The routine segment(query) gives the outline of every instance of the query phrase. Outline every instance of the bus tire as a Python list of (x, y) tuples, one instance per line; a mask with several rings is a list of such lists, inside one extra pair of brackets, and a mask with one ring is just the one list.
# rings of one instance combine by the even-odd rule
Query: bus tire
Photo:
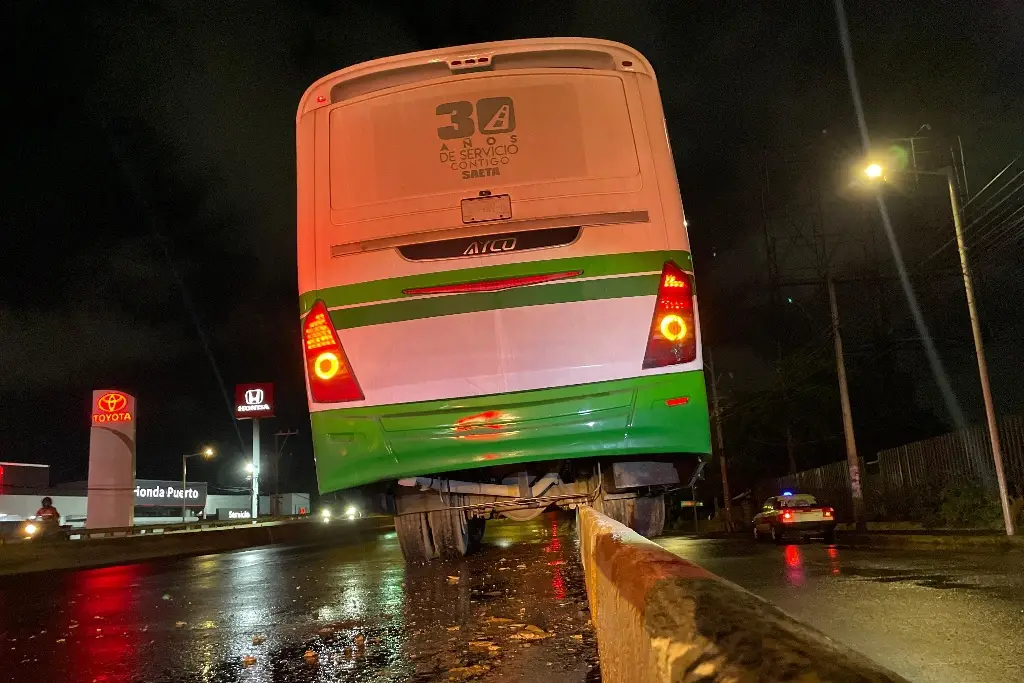
[(419, 512), (400, 515), (395, 515), (394, 524), (405, 562), (413, 563), (426, 562), (437, 556), (426, 513)]
[(601, 499), (599, 510), (608, 517), (625, 525), (630, 526), (630, 521), (631, 507), (627, 504), (633, 502), (629, 499)]
[(429, 523), (437, 553), (442, 559), (457, 559), (466, 555), (469, 548), (469, 525), (465, 512), (460, 509), (445, 509), (428, 512)]
[(468, 520), (468, 525), (469, 539), (468, 543), (469, 551), (473, 551), (479, 549), (482, 544), (485, 531), (485, 519), (480, 517), (475, 517)]
[(665, 517), (665, 503), (664, 494), (633, 498), (605, 499), (601, 501), (603, 514), (629, 527), (647, 538), (653, 538), (661, 535), (664, 531)]
[(660, 495), (639, 497), (634, 500), (631, 528), (647, 538), (654, 538), (663, 534), (666, 514), (664, 493)]

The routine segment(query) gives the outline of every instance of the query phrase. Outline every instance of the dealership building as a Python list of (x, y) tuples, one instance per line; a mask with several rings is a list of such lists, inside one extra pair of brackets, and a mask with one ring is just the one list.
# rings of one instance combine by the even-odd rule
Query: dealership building
[[(149, 480), (136, 479), (134, 483), (134, 524), (163, 524), (181, 520), (183, 500), (188, 519), (247, 519), (251, 517), (251, 494), (246, 491), (219, 493), (209, 492), (207, 482), (189, 482), (183, 490), (181, 481)], [(26, 463), (0, 462), (0, 522), (20, 521), (35, 514), (43, 497), (49, 496), (62, 517), (62, 522), (76, 527), (84, 526), (87, 508), (88, 482), (74, 482), (53, 487), (49, 486), (49, 466)], [(302, 493), (285, 493), (277, 495), (260, 495), (260, 515), (284, 515), (305, 514), (310, 512), (310, 495)]]

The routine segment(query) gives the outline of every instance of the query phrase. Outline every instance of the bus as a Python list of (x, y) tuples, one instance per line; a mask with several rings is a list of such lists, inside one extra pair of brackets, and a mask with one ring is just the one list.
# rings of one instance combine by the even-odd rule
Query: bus
[(315, 82), (302, 96), (297, 113), (297, 254), (303, 355), (319, 491), (360, 488), (385, 497), (407, 562), (461, 556), (480, 543), (486, 519), (528, 520), (548, 509), (592, 505), (647, 536), (657, 536), (665, 525), (665, 493), (692, 485), (710, 454), (709, 421), (693, 270), (682, 205), (655, 74), (647, 59), (628, 46), (603, 40), (573, 38), (516, 40), (439, 49), (379, 59), (342, 69)]

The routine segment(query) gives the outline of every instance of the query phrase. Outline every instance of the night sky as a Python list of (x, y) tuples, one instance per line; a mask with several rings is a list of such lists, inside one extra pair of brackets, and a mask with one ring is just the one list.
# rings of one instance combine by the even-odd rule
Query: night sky
[[(855, 152), (859, 143), (832, 2), (616, 2), (520, 3), (299, 1), (66, 3), (34, 1), (11, 3), (14, 59), (8, 63), (9, 140), (0, 260), (0, 460), (50, 463), (55, 482), (86, 477), (89, 399), (92, 388), (120, 387), (138, 395), (138, 476), (174, 478), (180, 470), (180, 455), (212, 441), (223, 455), (196, 474), (222, 486), (244, 486), (240, 469), (250, 425), (233, 423), (222, 388), (246, 381), (276, 382), (279, 418), (264, 423), (265, 442), (278, 429), (300, 429), (288, 448), (287, 488), (313, 489), (313, 469), (300, 362), (294, 248), (294, 112), (302, 91), (322, 75), (367, 59), (433, 47), (522, 37), (584, 35), (626, 42), (647, 55), (658, 73), (693, 244), (707, 344), (713, 345), (733, 417), (727, 428), (732, 447), (763, 454), (753, 474), (781, 464), (770, 402), (777, 353), (796, 365), (822, 364), (796, 387), (798, 399), (819, 406), (798, 429), (808, 445), (801, 457), (808, 464), (842, 456), (838, 410), (829, 373), (831, 341), (815, 334), (828, 322), (820, 290), (795, 291), (808, 314), (802, 323), (769, 301), (762, 212), (762, 160), (781, 151), (819, 144)], [(973, 178), (989, 178), (1024, 147), (1024, 41), (1024, 4), (1013, 0), (850, 2), (847, 12), (871, 136), (909, 136), (927, 122), (941, 150), (960, 134)], [(879, 406), (870, 369), (880, 357), (851, 342), (855, 420), (865, 430), (864, 451), (947, 429), (950, 424), (916, 341), (905, 342), (908, 319), (899, 289), (887, 285), (891, 307), (878, 331), (894, 383), (886, 392), (898, 411)], [(1019, 322), (1019, 260), (995, 262), (980, 290), (993, 341), (990, 354), (1000, 411), (1024, 409)], [(968, 419), (981, 416), (962, 291), (955, 281), (925, 278), (922, 299)], [(897, 217), (949, 230), (940, 188), (918, 194)], [(840, 294), (851, 313), (850, 334), (872, 327), (871, 315), (856, 308), (866, 296), (847, 283)], [(931, 198), (938, 203), (923, 217), (913, 211)], [(870, 217), (871, 204), (848, 210)]]

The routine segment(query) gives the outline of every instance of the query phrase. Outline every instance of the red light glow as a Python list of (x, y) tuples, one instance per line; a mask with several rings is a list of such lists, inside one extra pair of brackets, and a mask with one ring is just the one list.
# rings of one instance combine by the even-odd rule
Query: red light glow
[(795, 545), (789, 545), (785, 548), (784, 555), (784, 561), (786, 569), (786, 576), (789, 583), (795, 587), (803, 584), (805, 576), (800, 549)]
[(314, 401), (328, 403), (362, 400), (364, 396), (347, 359), (325, 304), (317, 299), (303, 323), (303, 341), (310, 392)]
[(666, 406), (672, 407), (681, 405), (685, 405), (689, 403), (689, 396), (682, 396), (684, 397), (679, 397), (668, 399), (665, 402)]
[(674, 261), (668, 261), (664, 264), (643, 364), (644, 369), (668, 366), (693, 361), (696, 357), (696, 332), (692, 283), (690, 279)]

